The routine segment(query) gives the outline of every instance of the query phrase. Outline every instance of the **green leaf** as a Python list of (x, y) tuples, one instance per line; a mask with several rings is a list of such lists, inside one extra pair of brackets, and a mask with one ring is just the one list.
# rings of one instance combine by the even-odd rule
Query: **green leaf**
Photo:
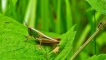
[[(73, 37), (75, 35), (74, 30), (75, 26), (73, 26), (73, 27), (69, 29), (70, 30), (65, 33), (66, 34), (61, 35), (62, 39), (62, 41), (58, 44), (62, 47), (64, 47), (64, 43), (65, 44), (68, 42), (69, 38), (74, 38)], [(72, 37), (71, 37), (71, 36), (72, 36)]]
[[(1, 28), (0, 33), (0, 60), (11, 60), (13, 59), (18, 60), (22, 59), (23, 60), (45, 60), (52, 59), (52, 60), (56, 59), (60, 59), (62, 58), (63, 60), (66, 59), (69, 54), (70, 50), (71, 52), (72, 45), (76, 31), (75, 33), (74, 28), (76, 26), (74, 26), (66, 33), (60, 36), (61, 40), (59, 44), (58, 45), (60, 48), (59, 52), (55, 54), (53, 53), (49, 54), (51, 51), (52, 53), (53, 48), (52, 45), (48, 44), (50, 45), (46, 44), (44, 44), (46, 45), (42, 44), (42, 49), (38, 49), (41, 47), (38, 47), (39, 42), (38, 45), (35, 40), (36, 39), (30, 39), (30, 40), (26, 42), (24, 41), (28, 38), (24, 37), (28, 35), (28, 31), (27, 27), (21, 24), (15, 20), (12, 19), (8, 17), (4, 16), (0, 14), (0, 30)], [(50, 35), (48, 34), (52, 35), (56, 35), (52, 33), (51, 33), (47, 33), (48, 37)]]
[(106, 60), (106, 54), (102, 54), (98, 55), (97, 56), (95, 55), (87, 59), (88, 60)]
[(86, 0), (93, 8), (101, 13), (106, 14), (106, 0)]
[[(70, 30), (61, 36), (62, 40), (61, 41), (58, 45), (60, 46), (60, 50), (61, 50), (59, 54), (55, 59), (56, 60), (65, 60), (69, 54), (72, 48), (73, 42), (76, 32), (75, 30), (74, 32), (74, 27), (75, 27), (74, 25), (71, 29), (70, 27)], [(70, 57), (71, 57), (71, 56), (70, 55)]]
[[(44, 57), (45, 51), (44, 49), (40, 50), (38, 49), (37, 45), (33, 44), (32, 44), (29, 42), (25, 42), (26, 38), (27, 37), (24, 37), (28, 35), (28, 31), (26, 26), (24, 26), (16, 21), (8, 17), (7, 17), (0, 15), (0, 60), (12, 60), (13, 59), (18, 60), (22, 59), (27, 60), (34, 60), (35, 59), (36, 60), (41, 59), (45, 60), (44, 59), (46, 60), (45, 55)], [(33, 40), (32, 42), (34, 42)]]

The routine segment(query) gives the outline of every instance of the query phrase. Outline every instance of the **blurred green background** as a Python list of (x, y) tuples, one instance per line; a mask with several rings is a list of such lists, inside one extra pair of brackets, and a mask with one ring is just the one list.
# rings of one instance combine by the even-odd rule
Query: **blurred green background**
[[(95, 31), (99, 22), (105, 20), (106, 18), (106, 16), (94, 10), (87, 1), (83, 0), (0, 0), (0, 13), (6, 16), (10, 17), (23, 24), (25, 22), (27, 22), (29, 26), (36, 28), (36, 29), (48, 32), (53, 32), (61, 35), (62, 34), (66, 32), (74, 25), (76, 25), (75, 30), (77, 31), (74, 42), (73, 47), (73, 53), (89, 38)], [(77, 60), (84, 60), (89, 57), (95, 54), (99, 54), (106, 53), (106, 39), (105, 35), (106, 35), (105, 29), (103, 29), (94, 39), (94, 40), (89, 43), (78, 56), (76, 59)]]

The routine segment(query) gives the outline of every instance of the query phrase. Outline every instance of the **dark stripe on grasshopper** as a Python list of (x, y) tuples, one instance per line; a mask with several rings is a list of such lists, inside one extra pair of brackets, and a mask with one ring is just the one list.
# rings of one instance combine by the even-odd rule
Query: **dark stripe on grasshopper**
[(47, 36), (41, 32), (36, 29), (28, 27), (28, 29), (32, 30), (37, 32), (40, 37), (44, 37), (48, 39), (49, 40), (51, 40), (57, 42), (57, 40)]
[[(34, 38), (37, 40), (41, 43), (51, 43), (49, 44), (54, 43), (59, 43), (58, 39), (57, 41), (50, 40), (45, 38)], [(55, 38), (55, 40), (56, 40), (56, 39)]]
[(52, 38), (48, 36), (47, 36), (41, 32), (36, 29), (29, 27), (28, 26), (26, 22), (25, 23), (28, 28), (28, 32), (30, 36), (32, 36), (38, 40), (42, 43), (59, 43), (60, 39), (59, 38), (57, 39)]

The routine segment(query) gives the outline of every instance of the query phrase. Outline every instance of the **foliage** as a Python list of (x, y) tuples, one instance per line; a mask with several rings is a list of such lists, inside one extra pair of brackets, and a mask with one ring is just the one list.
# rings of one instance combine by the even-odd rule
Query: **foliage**
[(95, 55), (91, 57), (88, 59), (86, 60), (106, 60), (106, 54), (101, 54), (99, 55), (95, 56), (97, 55)]
[[(0, 49), (1, 47), (0, 55), (0, 59), (7, 60), (7, 58), (2, 58), (3, 56), (7, 56), (8, 58), (11, 57), (13, 58), (13, 56), (19, 60), (20, 59), (29, 59), (34, 60), (32, 59), (37, 59), (36, 55), (34, 54), (38, 54), (37, 56), (39, 56), (38, 59), (47, 59), (51, 58), (51, 60), (55, 59), (53, 58), (59, 59), (63, 59), (69, 60), (70, 58), (80, 47), (96, 30), (97, 26), (98, 25), (100, 21), (102, 21), (106, 19), (106, 16), (103, 14), (106, 14), (106, 9), (105, 5), (106, 1), (104, 0), (0, 0), (0, 13), (4, 15), (6, 16), (4, 16), (0, 15), (1, 16), (0, 19)], [(41, 31), (48, 36), (55, 38), (60, 38), (62, 39), (58, 46), (60, 46), (60, 49), (58, 53), (56, 54), (54, 54), (51, 52), (53, 49), (51, 44), (49, 47), (47, 45), (43, 45), (43, 49), (41, 51), (39, 50), (37, 45), (35, 45), (39, 43), (36, 43), (34, 38), (29, 39), (28, 42), (24, 42), (26, 39), (26, 37), (24, 36), (28, 35), (27, 27), (22, 25), (25, 22), (27, 22), (29, 26)], [(106, 53), (105, 34), (106, 36), (105, 29), (103, 29), (85, 48), (81, 51), (75, 59), (76, 60), (84, 60), (94, 55), (98, 55), (102, 53)], [(76, 31), (77, 31), (76, 35), (74, 38), (75, 33), (75, 32)], [(74, 31), (72, 30), (75, 28), (75, 31)], [(7, 16), (9, 17), (4, 17)], [(45, 54), (48, 53), (50, 54)], [(65, 57), (64, 55), (65, 53)], [(14, 19), (11, 19), (12, 18)], [(74, 42), (73, 40), (74, 39)], [(73, 50), (70, 50), (71, 49)], [(38, 52), (35, 52), (36, 51)], [(18, 53), (19, 52), (21, 53)]]
[(106, 14), (106, 1), (104, 0), (86, 0), (93, 8), (101, 13)]
[(5, 58), (5, 60), (10, 59), (10, 60), (13, 59), (17, 60), (21, 59), (30, 60), (28, 59), (35, 60), (40, 60), (44, 59), (42, 60), (54, 59), (52, 60), (57, 59), (55, 60), (59, 59), (63, 59), (63, 60), (67, 58), (68, 55), (71, 50), (70, 50), (72, 47), (72, 45), (74, 38), (75, 35), (74, 26), (66, 33), (59, 37), (62, 39), (60, 43), (58, 45), (60, 48), (59, 52), (55, 54), (55, 53), (52, 52), (53, 49), (51, 44), (51, 47), (50, 44), (44, 45), (42, 43), (42, 47), (41, 51), (37, 45), (40, 44), (35, 41), (34, 40), (36, 39), (30, 39), (30, 40), (26, 42), (24, 41), (28, 38), (24, 37), (28, 35), (28, 31), (26, 26), (24, 26), (18, 22), (8, 17), (7, 17), (0, 15), (0, 21), (1, 19), (0, 26), (1, 30), (0, 31), (0, 50), (1, 48), (0, 55), (0, 59), (4, 60)]
[[(106, 14), (106, 1), (104, 0), (87, 0), (88, 3), (96, 10), (103, 14)], [(105, 60), (106, 58), (105, 59), (106, 55), (104, 54), (98, 54), (100, 55), (96, 56), (95, 55), (92, 57), (87, 60)], [(106, 32), (102, 33), (102, 34), (99, 38), (98, 36), (97, 42), (101, 47), (105, 42), (106, 41), (102, 39), (105, 33)], [(100, 41), (101, 40), (103, 41)], [(105, 49), (104, 48), (104, 50), (105, 50)]]

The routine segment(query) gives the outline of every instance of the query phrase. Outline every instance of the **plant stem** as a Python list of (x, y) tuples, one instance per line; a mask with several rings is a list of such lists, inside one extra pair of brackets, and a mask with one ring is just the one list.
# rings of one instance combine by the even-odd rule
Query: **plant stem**
[(102, 26), (103, 28), (106, 23), (106, 21), (102, 22), (104, 23), (99, 22), (101, 23), (99, 24), (97, 29), (93, 35), (80, 47), (74, 54), (70, 59), (71, 60), (73, 60), (82, 50), (93, 38), (97, 35), (102, 28)]

